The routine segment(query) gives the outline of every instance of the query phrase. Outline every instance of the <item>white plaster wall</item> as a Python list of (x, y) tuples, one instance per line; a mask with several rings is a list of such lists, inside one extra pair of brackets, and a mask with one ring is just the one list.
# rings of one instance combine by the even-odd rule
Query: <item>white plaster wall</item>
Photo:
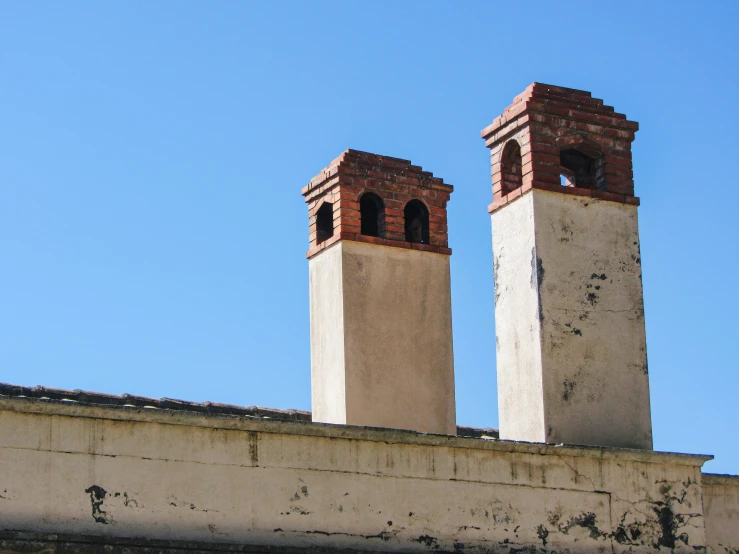
[(522, 440), (534, 442), (546, 442), (543, 387), (541, 368), (541, 329), (539, 317), (539, 304), (535, 263), (536, 253), (533, 196), (528, 194), (502, 209), (495, 212), (491, 215), (493, 243), (495, 300), (496, 342), (499, 424), (501, 439)]
[(405, 429), (446, 434), (456, 434), (449, 256), (351, 241), (342, 241), (310, 259), (313, 421)]
[(341, 426), (294, 424), (233, 417), (211, 417), (161, 410), (99, 408), (14, 399), (0, 401), (0, 530), (9, 530), (250, 544), (337, 547), (384, 551), (478, 551), (511, 553), (525, 548), (546, 552), (694, 552), (706, 543), (701, 506), (700, 465), (708, 458), (596, 448), (573, 448), (468, 439)]
[(533, 190), (492, 214), (496, 296), (496, 336), (501, 438), (553, 443), (582, 444), (652, 449), (651, 420), (637, 215), (635, 206), (545, 191)]
[(346, 241), (341, 244), (343, 255), (344, 312), (345, 320), (347, 423), (352, 424), (415, 430), (423, 432), (456, 434), (455, 400), (449, 256), (419, 251)]
[(311, 352), (311, 376), (312, 416), (314, 421), (346, 424), (345, 372), (343, 310), (342, 255), (341, 242), (312, 257), (309, 262), (310, 330)]
[(737, 554), (739, 550), (739, 476), (735, 476), (704, 474), (702, 478), (703, 490), (703, 503), (705, 518), (705, 528), (709, 554)]
[(603, 445), (631, 448), (652, 449), (651, 419), (639, 239), (636, 206), (544, 191), (533, 190), (533, 194), (542, 314), (542, 352), (547, 442)]

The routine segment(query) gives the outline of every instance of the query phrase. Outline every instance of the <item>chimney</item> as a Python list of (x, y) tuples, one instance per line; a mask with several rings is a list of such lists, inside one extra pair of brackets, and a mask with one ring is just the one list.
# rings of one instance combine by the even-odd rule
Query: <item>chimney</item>
[(456, 434), (451, 314), (450, 273), (446, 206), (453, 188), (409, 161), (347, 149), (302, 190), (309, 209), (310, 238), (309, 261), (312, 400), (313, 421), (416, 430), (421, 432)]
[(493, 185), (492, 222), (494, 265), (497, 372), (499, 395), (500, 435), (502, 439), (652, 449), (652, 435), (637, 210), (639, 199), (634, 196), (631, 145), (639, 125), (584, 91), (533, 83), (481, 133), (491, 151)]

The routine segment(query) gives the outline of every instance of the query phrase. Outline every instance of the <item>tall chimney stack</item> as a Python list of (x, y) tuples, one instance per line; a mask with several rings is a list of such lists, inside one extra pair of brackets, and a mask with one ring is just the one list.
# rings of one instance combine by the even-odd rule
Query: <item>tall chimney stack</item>
[(584, 91), (533, 83), (481, 133), (492, 153), (493, 202), (490, 208), (493, 237), (498, 395), (501, 439), (652, 449), (652, 437), (637, 210), (640, 201), (634, 196), (631, 145), (639, 125)]
[(451, 315), (450, 273), (446, 205), (453, 188), (409, 161), (347, 149), (302, 190), (309, 209), (310, 239), (309, 262), (312, 401), (313, 421), (406, 429), (432, 433), (456, 434)]

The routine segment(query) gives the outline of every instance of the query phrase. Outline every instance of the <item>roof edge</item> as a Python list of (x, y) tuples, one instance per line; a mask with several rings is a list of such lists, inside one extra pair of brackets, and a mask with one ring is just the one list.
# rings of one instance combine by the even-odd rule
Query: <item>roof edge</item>
[(106, 419), (118, 421), (142, 422), (271, 433), (347, 439), (400, 444), (462, 448), (543, 455), (582, 457), (604, 459), (616, 459), (648, 463), (669, 463), (700, 467), (714, 456), (577, 445), (559, 445), (462, 437), (453, 435), (438, 435), (421, 433), (414, 431), (297, 421), (281, 421), (251, 416), (220, 414), (206, 414), (176, 410), (161, 409), (155, 410), (133, 407), (92, 405), (83, 403), (15, 397), (0, 396), (0, 411), (45, 415)]

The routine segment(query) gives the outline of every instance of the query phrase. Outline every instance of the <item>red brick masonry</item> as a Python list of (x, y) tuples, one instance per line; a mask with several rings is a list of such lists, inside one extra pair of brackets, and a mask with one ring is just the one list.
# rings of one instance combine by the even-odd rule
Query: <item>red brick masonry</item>
[[(354, 150), (346, 150), (325, 168), (301, 191), (309, 208), (310, 249), (307, 254), (308, 258), (340, 240), (350, 240), (388, 246), (425, 251), (449, 255), (452, 251), (448, 247), (447, 206), (453, 187), (439, 178), (406, 160)], [(365, 236), (360, 233), (360, 197), (366, 192), (371, 192), (379, 196), (385, 207), (385, 238)], [(429, 245), (405, 242), (404, 211), (405, 205), (415, 198), (425, 204), (429, 212)], [(316, 214), (324, 201), (333, 203), (334, 236), (317, 244)]]
[[(489, 208), (491, 212), (514, 200), (533, 188), (635, 205), (639, 205), (639, 199), (634, 196), (631, 145), (639, 124), (629, 120), (599, 99), (593, 98), (589, 92), (537, 83), (533, 83), (514, 99), (513, 103), (481, 133), (491, 151), (493, 202)], [(576, 150), (599, 160), (599, 183), (597, 187), (561, 186), (560, 181), (561, 170), (560, 153), (566, 149)], [(504, 149), (512, 139), (517, 142), (520, 149), (521, 179), (519, 184), (515, 179), (504, 180), (502, 153)]]

